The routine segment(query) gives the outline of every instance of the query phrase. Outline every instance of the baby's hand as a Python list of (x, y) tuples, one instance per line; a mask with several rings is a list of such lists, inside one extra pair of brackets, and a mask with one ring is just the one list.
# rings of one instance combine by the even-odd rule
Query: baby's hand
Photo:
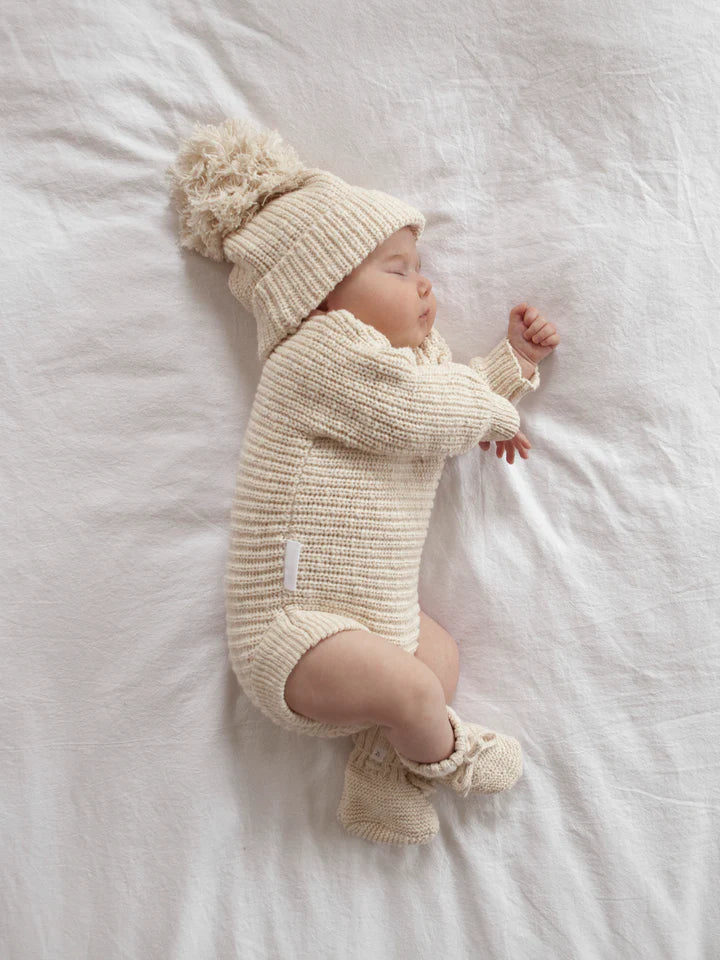
[(560, 341), (556, 328), (552, 323), (547, 322), (537, 309), (524, 302), (511, 310), (508, 329), (508, 340), (515, 351), (531, 363), (538, 364), (549, 354), (553, 351)]
[[(527, 438), (522, 432), (518, 431), (516, 435), (508, 440), (504, 440), (496, 441), (497, 448), (496, 453), (498, 458), (502, 459), (503, 453), (506, 454), (507, 461), (510, 465), (514, 463), (515, 449), (517, 449), (520, 456), (525, 459), (528, 459), (527, 449), (531, 448), (531, 445)], [(482, 449), (487, 451), (490, 447), (490, 441), (483, 441), (478, 444)]]

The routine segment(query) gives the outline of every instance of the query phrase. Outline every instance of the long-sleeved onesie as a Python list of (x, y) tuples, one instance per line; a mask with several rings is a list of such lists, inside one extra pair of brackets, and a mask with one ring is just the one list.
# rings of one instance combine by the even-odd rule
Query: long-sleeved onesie
[(342, 309), (304, 319), (298, 330), (280, 343), (265, 361), (244, 439), (231, 518), (231, 538), (226, 579), (226, 609), (230, 663), (242, 688), (257, 707), (282, 727), (311, 735), (329, 737), (351, 735), (369, 724), (332, 725), (301, 716), (289, 708), (283, 695), (286, 681), (301, 656), (322, 639), (343, 629), (364, 629), (379, 634), (412, 654), (417, 649), (420, 623), (417, 591), (421, 556), (436, 490), (446, 458), (468, 451), (484, 440), (510, 439), (520, 429), (516, 402), (540, 384), (538, 371), (527, 381), (506, 337), (484, 358), (475, 356), (466, 365), (452, 362), (450, 348), (434, 326), (419, 347), (393, 347), (386, 335)]

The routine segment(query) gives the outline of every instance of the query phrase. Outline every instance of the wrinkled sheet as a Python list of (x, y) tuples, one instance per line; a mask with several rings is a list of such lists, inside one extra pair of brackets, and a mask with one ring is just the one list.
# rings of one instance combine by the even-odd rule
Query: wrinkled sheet
[[(4, 960), (396, 957), (709, 960), (718, 950), (719, 666), (718, 127), (718, 9), (710, 2), (389, 4), (183, 3), (10, 3), (2, 32), (2, 548), (0, 736), (0, 941)], [(562, 345), (541, 367), (542, 386), (518, 405), (532, 454), (510, 465), (479, 449), (445, 464), (423, 556), (420, 603), (460, 644), (459, 714), (519, 737), (525, 751), (525, 776), (509, 794), (465, 800), (443, 788), (435, 796), (441, 831), (428, 847), (377, 847), (350, 836), (334, 821), (350, 740), (322, 741), (278, 731), (243, 697), (229, 668), (224, 639), (223, 583), (236, 464), (259, 373), (254, 326), (226, 288), (229, 267), (180, 250), (162, 172), (196, 122), (215, 122), (245, 115), (281, 132), (307, 163), (403, 198), (423, 210), (429, 223), (419, 249), (438, 298), (437, 322), (459, 363), (490, 349), (505, 332), (510, 307), (526, 299), (557, 325)]]

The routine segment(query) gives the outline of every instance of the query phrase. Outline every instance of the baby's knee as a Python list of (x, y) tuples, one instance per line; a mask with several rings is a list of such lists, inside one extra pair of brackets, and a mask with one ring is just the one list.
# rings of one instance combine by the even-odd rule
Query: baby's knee
[(417, 667), (409, 674), (408, 679), (398, 703), (398, 708), (400, 719), (399, 724), (415, 724), (418, 718), (424, 715), (433, 714), (446, 703), (446, 694), (440, 678), (422, 662), (413, 657), (413, 660)]

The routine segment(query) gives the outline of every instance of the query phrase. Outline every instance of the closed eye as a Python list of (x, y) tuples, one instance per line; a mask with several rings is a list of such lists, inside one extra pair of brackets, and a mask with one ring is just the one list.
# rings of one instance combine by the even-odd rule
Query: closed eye
[[(389, 257), (388, 256), (388, 260), (402, 260), (405, 265), (406, 263), (409, 267), (410, 260), (410, 256), (406, 254), (401, 254), (397, 253), (399, 254), (394, 254)], [(416, 271), (417, 270), (418, 273), (422, 270), (422, 264), (421, 259), (418, 255)], [(388, 271), (400, 275), (405, 275), (405, 273), (400, 273), (397, 271)]]

